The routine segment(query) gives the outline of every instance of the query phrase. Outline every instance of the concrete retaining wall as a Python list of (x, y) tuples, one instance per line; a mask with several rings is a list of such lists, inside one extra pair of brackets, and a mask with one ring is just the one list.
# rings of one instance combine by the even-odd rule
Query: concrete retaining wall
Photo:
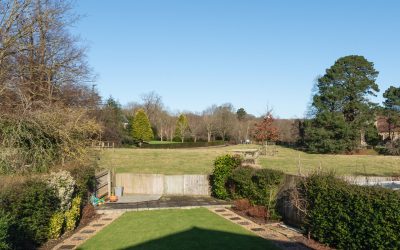
[(173, 175), (151, 174), (118, 173), (114, 176), (116, 181), (115, 186), (124, 186), (124, 193), (131, 194), (138, 194), (183, 195), (203, 195), (210, 196), (210, 190), (209, 179), (208, 175)]

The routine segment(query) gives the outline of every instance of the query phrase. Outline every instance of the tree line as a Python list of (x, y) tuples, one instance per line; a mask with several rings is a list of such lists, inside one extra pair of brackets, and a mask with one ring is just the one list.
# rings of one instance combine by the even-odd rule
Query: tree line
[(106, 100), (105, 104), (99, 111), (98, 118), (103, 122), (105, 129), (103, 135), (103, 139), (117, 142), (121, 144), (128, 144), (138, 140), (147, 141), (151, 140), (170, 141), (178, 141), (182, 142), (187, 141), (205, 141), (209, 142), (217, 140), (229, 141), (233, 141), (237, 143), (243, 143), (254, 138), (254, 129), (256, 124), (260, 119), (246, 112), (244, 108), (235, 109), (232, 104), (228, 103), (220, 105), (212, 105), (201, 112), (195, 112), (185, 111), (177, 113), (170, 112), (165, 106), (162, 101), (162, 97), (153, 91), (142, 95), (140, 103), (130, 103), (126, 107), (122, 107), (115, 99), (111, 97)]

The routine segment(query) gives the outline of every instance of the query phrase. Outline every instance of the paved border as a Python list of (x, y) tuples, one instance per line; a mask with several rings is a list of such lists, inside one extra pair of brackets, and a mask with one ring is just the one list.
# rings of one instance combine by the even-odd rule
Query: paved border
[(206, 196), (164, 196), (157, 200), (141, 202), (127, 203), (108, 203), (101, 206), (96, 209), (99, 213), (109, 214), (126, 212), (131, 211), (156, 210), (167, 209), (188, 209), (204, 207), (207, 208), (231, 207), (233, 205), (229, 202), (225, 201)]
[(212, 212), (250, 231), (263, 238), (274, 242), (274, 244), (283, 249), (291, 249), (302, 250), (311, 249), (298, 242), (294, 239), (297, 237), (302, 237), (302, 234), (291, 229), (281, 223), (277, 223), (262, 225), (260, 225), (250, 220), (239, 215), (228, 209), (224, 208), (216, 208), (212, 209), (208, 209)]
[(102, 229), (110, 224), (114, 221), (120, 216), (123, 214), (121, 213), (114, 213), (112, 214), (101, 214), (99, 218), (91, 222), (87, 225), (76, 232), (68, 238), (63, 241), (54, 247), (53, 250), (58, 250), (75, 249), (85, 242), (87, 240), (93, 236)]

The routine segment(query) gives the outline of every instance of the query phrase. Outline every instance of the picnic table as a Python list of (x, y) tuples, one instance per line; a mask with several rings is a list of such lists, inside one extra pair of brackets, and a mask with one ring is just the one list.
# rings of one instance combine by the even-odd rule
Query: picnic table
[(244, 165), (253, 166), (256, 164), (256, 160), (259, 155), (259, 149), (239, 149), (235, 150), (231, 150), (231, 152), (233, 152), (235, 154), (241, 155), (243, 158), (242, 164)]
[(259, 151), (258, 149), (239, 149), (235, 150), (232, 150), (233, 153), (241, 155), (245, 158), (254, 158), (254, 159), (258, 157)]

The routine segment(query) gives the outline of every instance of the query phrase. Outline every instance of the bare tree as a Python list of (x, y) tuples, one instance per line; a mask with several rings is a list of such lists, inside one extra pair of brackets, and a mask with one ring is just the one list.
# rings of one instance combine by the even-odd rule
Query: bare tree
[(164, 108), (163, 102), (162, 101), (162, 97), (159, 95), (154, 91), (141, 95), (142, 102), (142, 106), (144, 109), (152, 125), (155, 126), (157, 123), (157, 117), (159, 114)]
[(193, 113), (186, 113), (186, 117), (187, 117), (190, 129), (190, 133), (193, 138), (194, 142), (198, 142), (197, 141), (204, 129), (203, 128), (203, 119), (201, 115)]
[(217, 107), (216, 105), (212, 105), (204, 111), (203, 112), (202, 114), (203, 120), (204, 125), (207, 132), (207, 141), (210, 142), (213, 134), (216, 128), (216, 121), (215, 116)]
[(228, 103), (217, 107), (215, 114), (216, 124), (216, 129), (220, 136), (221, 136), (222, 140), (225, 140), (228, 134), (231, 133), (234, 127), (234, 124), (236, 120), (233, 106), (229, 103)]
[[(0, 104), (3, 110), (32, 110), (58, 103), (81, 105), (86, 105), (86, 103), (81, 104), (82, 97), (78, 96), (79, 101), (71, 101), (77, 95), (67, 95), (71, 85), (79, 86), (93, 79), (85, 58), (85, 48), (78, 43), (78, 39), (70, 35), (68, 28), (78, 17), (70, 14), (71, 7), (69, 1), (53, 0), (2, 0), (0, 10), (0, 33), (1, 37), (0, 60), (0, 93), (3, 100)], [(81, 94), (94, 94), (81, 88)], [(84, 101), (92, 100), (89, 98)]]

